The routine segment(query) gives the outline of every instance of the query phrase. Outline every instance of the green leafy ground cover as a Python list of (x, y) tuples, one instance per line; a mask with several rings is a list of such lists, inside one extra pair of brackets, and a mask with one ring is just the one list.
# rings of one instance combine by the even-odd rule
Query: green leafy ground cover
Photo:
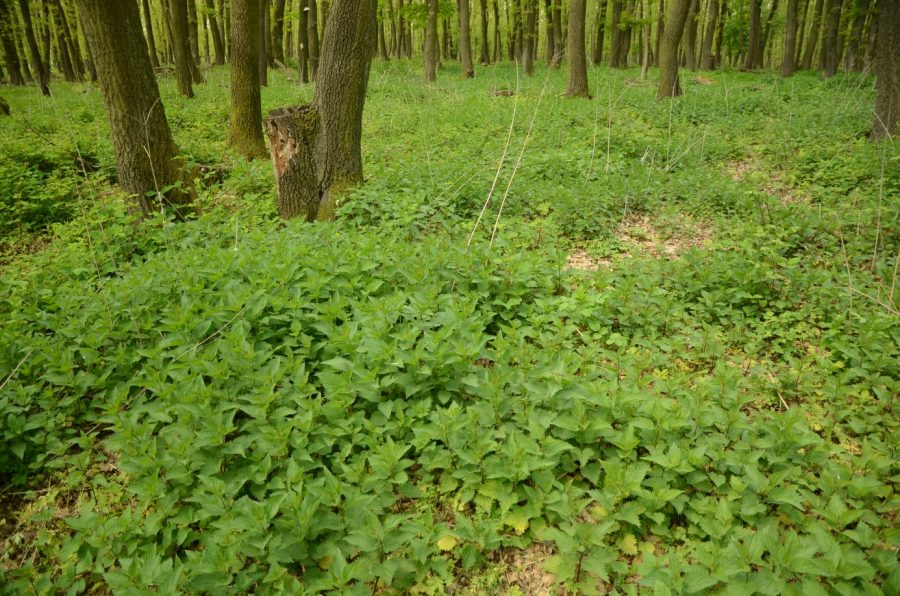
[[(0, 122), (0, 193), (4, 264), (0, 278), (0, 586), (12, 593), (389, 592), (535, 593), (555, 589), (583, 593), (898, 594), (896, 464), (900, 353), (897, 274), (900, 167), (896, 146), (866, 142), (872, 101), (870, 78), (721, 74), (687, 81), (685, 98), (660, 104), (633, 71), (592, 71), (593, 101), (562, 99), (563, 72), (518, 81), (512, 66), (483, 69), (469, 82), (448, 68), (437, 85), (424, 86), (415, 64), (376, 64), (367, 105), (364, 146), (368, 182), (343, 205), (337, 223), (317, 225), (276, 221), (271, 164), (237, 161), (225, 151), (227, 71), (215, 69), (193, 102), (175, 97), (172, 81), (163, 80), (164, 103), (179, 145), (202, 172), (198, 214), (190, 221), (132, 223), (114, 186), (112, 150), (97, 88), (57, 84), (53, 101), (39, 100), (35, 90), (5, 90), (15, 116)], [(283, 73), (263, 92), (266, 110), (309, 96)], [(466, 244), (503, 155), (495, 196), (468, 250)], [(507, 196), (493, 248), (491, 232), (503, 196)]]

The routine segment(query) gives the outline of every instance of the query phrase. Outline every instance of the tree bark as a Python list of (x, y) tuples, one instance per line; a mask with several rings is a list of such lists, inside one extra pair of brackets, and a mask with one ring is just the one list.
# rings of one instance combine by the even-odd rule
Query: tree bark
[(566, 48), (563, 36), (562, 13), (562, 0), (553, 0), (553, 28), (554, 46), (556, 53), (550, 64), (551, 68), (559, 68), (563, 59), (565, 58)]
[(749, 40), (744, 67), (745, 70), (755, 70), (761, 66), (761, 0), (750, 0), (750, 27)]
[[(260, 87), (268, 87), (268, 70), (269, 64), (267, 54), (267, 50), (269, 33), (266, 21), (266, 16), (268, 12), (268, 0), (258, 0), (258, 9), (257, 32), (256, 41), (258, 48), (256, 56), (258, 62), (257, 71), (258, 83)], [(254, 0), (246, 0), (251, 3)], [(231, 20), (235, 20), (233, 15)]]
[(897, 136), (900, 126), (900, 3), (888, 1), (883, 3), (879, 1), (878, 6), (875, 61), (876, 85), (875, 117), (870, 138), (875, 141)]
[(308, 28), (308, 10), (307, 0), (299, 0), (298, 42), (298, 52), (300, 79), (302, 83), (308, 83), (310, 80), (309, 67), (308, 40), (307, 42)]
[(712, 47), (718, 21), (719, 13), (719, 0), (710, 0), (707, 27), (701, 46), (700, 67), (701, 70), (713, 70), (714, 66), (714, 59)]
[(567, 48), (568, 62), (568, 84), (566, 93), (567, 97), (590, 97), (587, 76), (587, 64), (585, 48), (585, 34), (586, 0), (571, 0), (568, 18), (568, 44)]
[(459, 24), (459, 54), (463, 78), (472, 78), (474, 74), (471, 45), (469, 0), (458, 0)]
[(169, 0), (170, 21), (170, 29), (172, 33), (172, 42), (175, 59), (175, 70), (178, 93), (189, 98), (194, 98), (192, 86), (193, 81), (188, 33), (187, 8), (187, 0)]
[(285, 65), (284, 44), (284, 26), (285, 0), (276, 0), (275, 5), (272, 33), (272, 51), (273, 57), (276, 62)]
[(841, 50), (840, 45), (841, 41), (839, 33), (843, 0), (828, 0), (826, 13), (827, 19), (827, 24), (823, 44), (822, 63), (823, 73), (826, 78), (830, 77), (836, 74), (839, 60), (839, 55)]
[(215, 65), (224, 65), (225, 61), (225, 44), (222, 37), (215, 11), (214, 0), (206, 0), (205, 3), (207, 9), (211, 35), (213, 41), (215, 60)]
[(666, 21), (659, 55), (660, 65), (660, 75), (657, 99), (662, 99), (680, 96), (682, 92), (679, 80), (679, 48), (691, 0), (670, 0), (670, 6)]
[(494, 33), (493, 56), (493, 62), (499, 62), (502, 54), (500, 24), (500, 13), (498, 0), (494, 0), (493, 5)]
[(3, 48), (5, 63), (10, 76), (10, 82), (14, 85), (25, 85), (25, 80), (22, 73), (22, 65), (18, 51), (13, 37), (14, 33), (13, 24), (13, 15), (6, 4), (4, 0), (0, 0), (0, 44)]
[[(770, 46), (768, 43), (770, 38), (774, 16), (778, 11), (780, 0), (773, 0), (765, 22), (765, 26), (763, 30), (761, 43), (760, 47), (764, 49)], [(761, 61), (764, 56), (764, 52), (762, 50), (760, 55)]]
[(689, 12), (685, 29), (684, 41), (685, 47), (684, 46), (685, 67), (689, 70), (696, 70), (697, 65), (696, 54), (696, 37), (698, 26), (698, 18), (700, 7), (700, 0), (693, 0)]
[(523, 68), (526, 76), (532, 76), (534, 73), (534, 59), (535, 39), (537, 31), (537, 25), (534, 7), (535, 0), (526, 0), (525, 5), (525, 19), (523, 32), (522, 55)]
[(651, 6), (650, 0), (641, 0), (643, 24), (641, 67), (641, 80), (645, 80), (650, 64), (651, 27), (651, 21), (649, 17)]
[(161, 200), (164, 204), (181, 205), (190, 201), (191, 190), (178, 182), (187, 182), (165, 114), (143, 36), (138, 4), (134, 2), (108, 2), (104, 0), (78, 0), (78, 8), (83, 18), (84, 32), (98, 71), (100, 84), (110, 123), (119, 185), (134, 198), (136, 208), (144, 215), (151, 213)]
[(154, 69), (159, 68), (159, 63), (154, 35), (153, 31), (152, 14), (150, 10), (149, 0), (142, 0), (142, 4), (146, 31), (146, 36), (151, 63), (151, 64)]
[(797, 27), (797, 22), (798, 0), (788, 0), (786, 21), (785, 28), (785, 39), (784, 54), (781, 66), (781, 75), (784, 77), (791, 77), (794, 73), (794, 61)]
[(602, 63), (605, 38), (605, 29), (608, 0), (600, 0), (596, 32), (595, 43), (593, 50), (592, 61), (594, 65), (598, 66)]
[(230, 124), (228, 143), (235, 151), (248, 159), (265, 157), (267, 153), (263, 136), (261, 97), (259, 78), (260, 61), (259, 28), (260, 13), (258, 0), (237, 0), (232, 3), (232, 16), (231, 107)]
[(438, 33), (437, 29), (438, 25), (438, 4), (437, 0), (426, 0), (427, 12), (427, 17), (425, 29), (424, 54), (424, 70), (425, 80), (429, 82), (436, 82), (436, 76), (438, 57)]
[(489, 22), (488, 7), (487, 0), (480, 0), (480, 32), (481, 42), (479, 62), (483, 65), (487, 65), (490, 64), (490, 55)]
[[(200, 64), (201, 60), (199, 48), (198, 22), (196, 0), (187, 0), (186, 12), (188, 27), (188, 38), (190, 46), (190, 52), (192, 63), (192, 75), (194, 70)], [(193, 82), (198, 83), (202, 82), (195, 79)]]
[(616, 68), (620, 66), (619, 61), (621, 53), (622, 38), (621, 19), (623, 8), (623, 0), (612, 0), (611, 42), (610, 57), (609, 67)]
[(845, 67), (847, 71), (858, 71), (862, 70), (863, 61), (860, 54), (860, 48), (862, 40), (864, 26), (867, 16), (869, 5), (869, 0), (857, 0), (854, 7), (855, 14), (854, 15), (853, 24), (847, 48)]
[(69, 20), (61, 0), (56, 0), (56, 4), (58, 8), (60, 16), (60, 21), (63, 28), (63, 36), (70, 56), (75, 77), (78, 81), (83, 81), (86, 70), (84, 62), (82, 58), (77, 35), (77, 23), (70, 27)]
[(317, 0), (307, 0), (308, 13), (307, 24), (307, 43), (309, 60), (312, 79), (315, 80), (317, 75), (319, 63), (319, 45)]
[(54, 28), (58, 53), (58, 62), (64, 78), (68, 82), (73, 82), (80, 79), (75, 70), (74, 62), (69, 50), (69, 44), (67, 43), (64, 22), (64, 16), (62, 12), (62, 8), (58, 3), (51, 0), (50, 2), (53, 19)]
[(40, 51), (34, 31), (29, 5), (27, 0), (19, 0), (19, 7), (24, 27), (24, 31), (35, 72), (35, 77), (42, 95), (47, 96), (51, 96), (49, 85), (49, 73), (41, 56)]
[(812, 23), (806, 47), (801, 63), (801, 70), (807, 70), (811, 69), (816, 48), (818, 41), (821, 23), (824, 0), (816, 0)]
[(320, 68), (314, 101), (309, 104), (278, 109), (270, 113), (266, 122), (272, 149), (278, 189), (278, 207), (280, 215), (285, 218), (304, 217), (309, 221), (331, 219), (341, 198), (349, 189), (363, 181), (361, 149), (362, 117), (371, 61), (376, 37), (376, 0), (334, 0), (325, 28)]

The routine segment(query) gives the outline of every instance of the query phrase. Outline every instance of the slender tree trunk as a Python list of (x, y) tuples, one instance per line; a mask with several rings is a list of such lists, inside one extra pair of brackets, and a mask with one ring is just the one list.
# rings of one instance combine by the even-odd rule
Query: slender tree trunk
[[(777, 14), (780, 0), (772, 0), (771, 7), (766, 18), (765, 24), (762, 35), (761, 48), (768, 48), (770, 37), (774, 15)], [(760, 56), (763, 57), (763, 53), (761, 52)]]
[[(35, 72), (35, 77), (42, 95), (46, 96), (50, 96), (49, 80), (49, 71), (46, 70), (44, 62), (41, 56), (36, 37), (34, 32), (28, 0), (19, 0), (19, 6), (24, 28), (24, 31), (28, 46)], [(0, 19), (4, 18), (0, 15)]]
[(759, 67), (761, 62), (761, 0), (750, 0), (750, 31), (749, 40), (744, 67), (745, 70), (753, 70)]
[(659, 58), (662, 38), (663, 38), (665, 26), (665, 4), (666, 0), (659, 0), (658, 4), (657, 23), (657, 30), (654, 55), (656, 63), (659, 64), (660, 60)]
[(348, 190), (363, 181), (361, 150), (362, 118), (371, 60), (376, 36), (376, 0), (335, 0), (326, 23), (322, 44), (322, 56), (315, 97), (311, 104), (282, 108), (269, 113), (267, 128), (272, 147), (278, 190), (278, 209), (283, 218), (304, 217), (309, 220), (333, 218), (335, 209)]
[(553, 6), (554, 46), (556, 49), (556, 53), (551, 64), (551, 68), (559, 68), (564, 57), (565, 59), (566, 47), (563, 35), (563, 29), (562, 0), (553, 0)]
[(387, 45), (383, 12), (383, 7), (378, 7), (378, 33), (377, 31), (378, 38), (378, 46), (383, 60), (388, 61), (390, 57)]
[(307, 43), (308, 27), (308, 19), (307, 0), (299, 0), (298, 43), (298, 52), (300, 79), (302, 83), (307, 83), (310, 81), (309, 58)]
[(289, 15), (289, 18), (285, 19), (284, 24), (284, 50), (285, 66), (295, 56), (293, 44), (293, 25), (294, 21), (292, 17), (293, 13), (293, 0), (287, 0), (286, 3), (285, 15)]
[(214, 0), (204, 0), (209, 16), (210, 31), (214, 47), (215, 61), (216, 66), (225, 64), (225, 44), (221, 34), (216, 15), (215, 10)]
[(883, 3), (879, 0), (878, 5), (875, 64), (876, 78), (876, 92), (875, 115), (871, 137), (874, 141), (896, 136), (900, 130), (900, 3), (888, 1)]
[(709, 12), (707, 25), (701, 48), (700, 70), (713, 70), (714, 64), (713, 52), (712, 48), (718, 20), (719, 12), (719, 0), (710, 0), (709, 5)]
[(64, 24), (64, 17), (61, 6), (56, 2), (50, 0), (57, 46), (59, 61), (59, 66), (63, 73), (64, 79), (68, 82), (73, 82), (80, 78), (76, 75), (74, 64), (69, 49), (69, 45), (66, 40)]
[(63, 29), (63, 33), (64, 37), (72, 63), (73, 70), (78, 81), (83, 81), (86, 70), (84, 62), (82, 58), (77, 35), (77, 28), (74, 24), (70, 26), (68, 17), (64, 7), (60, 0), (56, 0), (60, 15), (60, 19)]
[(41, 32), (42, 54), (44, 61), (44, 67), (47, 73), (52, 75), (52, 70), (51, 66), (52, 60), (52, 37), (50, 27), (50, 23), (51, 19), (49, 14), (46, 0), (41, 0)]
[(786, 21), (785, 28), (785, 39), (784, 54), (781, 66), (781, 75), (784, 77), (791, 77), (794, 73), (794, 62), (797, 27), (797, 20), (798, 0), (788, 0)]
[(470, 28), (470, 9), (469, 0), (458, 0), (459, 26), (459, 56), (462, 69), (462, 74), (463, 78), (470, 78), (474, 76), (474, 70), (472, 58), (472, 54)]
[(25, 79), (22, 72), (22, 64), (14, 39), (13, 14), (3, 0), (0, 0), (0, 45), (2, 45), (6, 67), (9, 72), (10, 78), (10, 82), (14, 85), (25, 85)]
[(651, 9), (651, 4), (650, 0), (641, 0), (642, 12), (644, 23), (642, 28), (643, 32), (642, 39), (641, 74), (641, 80), (645, 79), (649, 70), (650, 62), (651, 30), (651, 20), (649, 17)]
[(796, 30), (796, 35), (795, 50), (793, 58), (793, 62), (794, 70), (796, 71), (800, 63), (802, 56), (802, 49), (804, 38), (809, 0), (801, 0), (802, 3), (798, 6), (798, 20)]
[(317, 0), (307, 0), (308, 4), (307, 37), (308, 53), (311, 73), (314, 80), (317, 75), (319, 63), (319, 45)]
[[(187, 26), (191, 60), (193, 69), (201, 63), (198, 29), (198, 25), (196, 0), (187, 0), (186, 5)], [(194, 80), (195, 84), (201, 82)]]
[(807, 70), (811, 69), (819, 36), (824, 0), (816, 0), (813, 16), (813, 19), (806, 46), (801, 63), (801, 70)]
[(232, 14), (231, 107), (229, 135), (228, 144), (239, 154), (249, 159), (265, 157), (267, 153), (263, 136), (261, 98), (259, 75), (261, 64), (259, 57), (260, 3), (255, 0), (235, 0), (232, 4)]
[(281, 65), (285, 65), (284, 44), (284, 26), (285, 0), (276, 0), (274, 13), (272, 37), (273, 42), (272, 47), (272, 51), (274, 60)]
[[(259, 0), (257, 13), (259, 17), (257, 21), (257, 34), (256, 41), (258, 48), (257, 55), (258, 64), (257, 68), (258, 84), (262, 87), (268, 87), (268, 70), (269, 64), (267, 54), (267, 40), (269, 36), (268, 28), (265, 17), (268, 12), (268, 0)], [(251, 3), (254, 0), (246, 0)], [(235, 20), (234, 14), (231, 20)], [(235, 30), (233, 24), (233, 31)]]
[(493, 62), (499, 62), (502, 55), (500, 25), (500, 13), (498, 0), (494, 0), (493, 5), (494, 29), (494, 43)]
[(437, 0), (426, 0), (427, 12), (427, 18), (425, 30), (424, 55), (424, 71), (426, 81), (431, 82), (436, 81), (436, 75), (438, 59), (438, 4)]
[(150, 10), (149, 0), (142, 0), (142, 3), (148, 48), (151, 62), (153, 68), (157, 69), (160, 67), (158, 58), (153, 30), (152, 14)]
[(864, 27), (868, 12), (869, 4), (869, 0), (857, 0), (854, 9), (855, 12), (846, 55), (845, 68), (849, 71), (858, 71), (862, 70), (863, 62), (860, 52)]
[(611, 42), (610, 57), (609, 67), (616, 68), (620, 66), (621, 47), (623, 38), (621, 26), (621, 18), (623, 10), (623, 0), (612, 0)]
[(827, 78), (836, 74), (841, 50), (841, 39), (839, 33), (843, 0), (828, 0), (827, 4), (828, 8), (826, 12), (827, 19), (827, 23), (823, 46), (823, 58), (822, 63), (824, 76)]
[(602, 63), (605, 37), (606, 15), (607, 12), (608, 0), (600, 0), (599, 5), (595, 44), (593, 50), (592, 63), (598, 66)]
[(569, 6), (568, 25), (568, 45), (567, 49), (568, 61), (568, 84), (566, 93), (567, 97), (590, 97), (587, 76), (587, 64), (585, 48), (585, 32), (586, 4), (585, 0), (572, 0)]
[(192, 86), (193, 79), (192, 75), (191, 58), (188, 35), (187, 6), (186, 0), (169, 0), (170, 17), (171, 21), (170, 26), (172, 33), (172, 41), (175, 60), (176, 83), (179, 94), (189, 98), (194, 98)]
[(480, 0), (479, 4), (480, 8), (480, 35), (481, 43), (479, 61), (481, 65), (488, 65), (490, 61), (489, 19), (488, 6), (487, 0)]
[(680, 96), (682, 92), (679, 80), (679, 48), (691, 0), (670, 0), (670, 6), (667, 17), (661, 45), (659, 58), (660, 62), (660, 77), (657, 98), (662, 99)]
[(108, 2), (104, 0), (78, 0), (78, 7), (84, 23), (84, 32), (98, 71), (100, 84), (110, 123), (119, 185), (134, 198), (138, 210), (146, 216), (156, 207), (149, 196), (173, 205), (190, 202), (191, 194), (179, 181), (187, 182), (171, 133), (147, 51), (137, 2)]
[(685, 46), (684, 48), (685, 66), (688, 70), (696, 70), (697, 64), (695, 49), (696, 49), (696, 38), (698, 26), (698, 18), (700, 7), (700, 0), (692, 0), (685, 28), (684, 42)]
[(524, 71), (527, 77), (534, 75), (534, 56), (535, 40), (537, 29), (536, 16), (534, 10), (534, 4), (535, 0), (526, 0), (525, 5), (525, 13), (524, 33), (522, 47), (522, 59)]

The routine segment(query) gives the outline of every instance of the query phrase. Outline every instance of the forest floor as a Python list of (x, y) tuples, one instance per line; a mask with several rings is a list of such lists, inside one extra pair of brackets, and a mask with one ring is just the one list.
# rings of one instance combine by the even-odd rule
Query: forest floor
[[(900, 593), (897, 468), (900, 379), (900, 152), (894, 143), (868, 143), (874, 83), (867, 77), (733, 73), (684, 73), (684, 97), (661, 103), (634, 70), (591, 70), (592, 100), (564, 98), (565, 72), (539, 69), (533, 78), (520, 78), (512, 66), (485, 67), (470, 81), (449, 67), (429, 86), (413, 63), (376, 63), (370, 83), (363, 142), (367, 183), (345, 201), (334, 224), (283, 223), (276, 218), (272, 164), (236, 159), (227, 150), (228, 72), (212, 69), (193, 101), (176, 97), (173, 80), (162, 80), (163, 102), (179, 146), (201, 173), (197, 211), (182, 224), (161, 216), (136, 225), (117, 187), (108, 127), (97, 87), (54, 83), (55, 98), (42, 100), (34, 89), (2, 89), (13, 115), (0, 121), (0, 587), (14, 593), (278, 592), (557, 593)], [(286, 71), (273, 73), (263, 95), (264, 110), (303, 101), (312, 94)]]

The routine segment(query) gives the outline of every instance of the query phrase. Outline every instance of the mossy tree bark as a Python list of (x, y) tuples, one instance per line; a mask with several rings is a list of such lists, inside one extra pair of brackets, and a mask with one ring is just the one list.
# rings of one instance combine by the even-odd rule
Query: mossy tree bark
[(148, 55), (137, 2), (109, 2), (105, 0), (78, 0), (78, 8), (83, 18), (85, 35), (98, 71), (99, 81), (110, 122), (119, 185), (134, 198), (136, 208), (146, 216), (157, 206), (152, 198), (170, 205), (181, 205), (190, 201), (191, 190), (177, 183), (187, 180), (172, 137)]
[(786, 21), (785, 28), (785, 39), (784, 54), (781, 66), (781, 75), (784, 77), (791, 77), (794, 73), (794, 57), (796, 50), (797, 24), (798, 0), (788, 0)]
[(661, 99), (680, 96), (682, 92), (679, 80), (679, 47), (688, 13), (691, 0), (670, 0), (669, 7), (659, 51), (660, 75), (657, 98)]
[(266, 122), (272, 151), (278, 188), (278, 208), (282, 218), (305, 217), (308, 221), (331, 219), (342, 195), (363, 180), (361, 149), (362, 119), (371, 61), (376, 44), (376, 0), (333, 0), (325, 28), (315, 97), (311, 104), (282, 108), (271, 112)]
[(585, 34), (586, 0), (571, 0), (568, 18), (568, 41), (567, 45), (568, 65), (568, 81), (566, 93), (567, 97), (590, 97), (588, 86), (585, 44)]
[(437, 64), (439, 60), (438, 51), (438, 0), (426, 0), (427, 8), (427, 17), (425, 29), (424, 52), (424, 72), (426, 81), (431, 82), (436, 81)]
[[(43, 96), (50, 96), (49, 79), (49, 71), (41, 56), (40, 51), (34, 31), (29, 4), (27, 0), (19, 0), (19, 6), (23, 24), (24, 31), (35, 72), (35, 79)], [(0, 0), (1, 3), (6, 0)]]
[(235, 0), (232, 4), (231, 110), (229, 137), (229, 145), (241, 155), (249, 159), (259, 158), (267, 155), (263, 134), (260, 85), (258, 77), (260, 68), (258, 35), (259, 31), (259, 2), (255, 0)]
[(900, 3), (891, 1), (883, 2), (879, 1), (878, 6), (875, 61), (876, 81), (876, 92), (875, 115), (871, 138), (877, 140), (896, 136), (900, 130)]
[(472, 55), (470, 27), (470, 0), (458, 0), (459, 28), (459, 34), (460, 38), (459, 45), (459, 56), (462, 69), (462, 74), (464, 78), (472, 78), (474, 74)]

